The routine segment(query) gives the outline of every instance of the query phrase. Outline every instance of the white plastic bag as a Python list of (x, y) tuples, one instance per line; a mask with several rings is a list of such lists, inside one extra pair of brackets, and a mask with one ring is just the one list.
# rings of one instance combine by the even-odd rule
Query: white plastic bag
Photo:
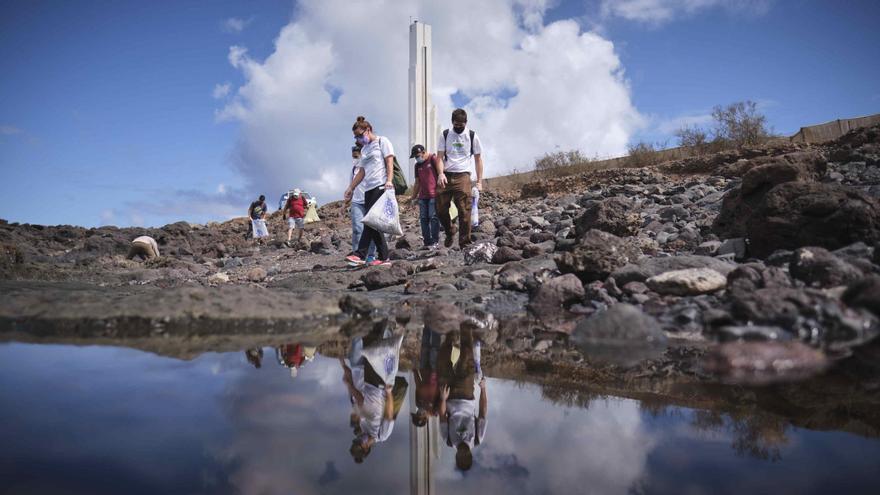
[(475, 185), (472, 189), (472, 193), (471, 226), (476, 228), (479, 224), (478, 201), (479, 203), (480, 191)]
[(384, 338), (373, 344), (361, 350), (362, 355), (370, 364), (373, 369), (386, 384), (393, 384), (399, 368), (399, 353), (403, 338), (403, 334), (395, 337)]
[(399, 220), (399, 208), (394, 191), (393, 189), (386, 189), (382, 197), (380, 197), (363, 218), (363, 223), (383, 233), (398, 235), (402, 235), (403, 233)]
[(268, 237), (269, 235), (265, 220), (260, 219), (252, 220), (253, 234), (254, 238)]

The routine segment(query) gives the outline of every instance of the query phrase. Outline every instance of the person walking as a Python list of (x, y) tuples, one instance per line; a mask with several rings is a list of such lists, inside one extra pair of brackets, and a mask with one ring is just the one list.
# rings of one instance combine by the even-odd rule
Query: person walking
[(265, 219), (267, 216), (267, 208), (264, 195), (260, 195), (257, 201), (252, 202), (248, 210), (248, 215), (251, 222), (251, 231), (254, 237), (259, 243), (261, 238), (268, 237), (269, 233), (265, 223)]
[(440, 224), (436, 210), (436, 197), (437, 179), (439, 172), (439, 167), (436, 155), (427, 153), (424, 146), (418, 144), (412, 147), (410, 158), (416, 159), (415, 172), (415, 181), (411, 198), (413, 202), (418, 201), (419, 207), (419, 217), (422, 235), (425, 247), (429, 249), (435, 249), (439, 241), (439, 228)]
[[(361, 158), (357, 165), (358, 169), (344, 195), (345, 202), (351, 201), (355, 189), (364, 181), (364, 207), (367, 212), (382, 197), (386, 189), (393, 189), (393, 168), (394, 152), (392, 144), (387, 137), (375, 135), (371, 124), (362, 116), (358, 116), (352, 130), (356, 141), (361, 147)], [(388, 258), (388, 247), (384, 235), (379, 231), (365, 224), (357, 249), (345, 258), (351, 265), (364, 265), (371, 241), (376, 245), (378, 258), (370, 264), (375, 265), (390, 265)]]
[(467, 129), (467, 112), (459, 108), (452, 112), (452, 129), (445, 129), (439, 137), (437, 154), (439, 163), (436, 204), (438, 217), (446, 233), (444, 243), (446, 247), (451, 247), (454, 242), (455, 228), (452, 223), (449, 211), (453, 202), (458, 210), (458, 229), (459, 247), (464, 249), (471, 241), (471, 191), (472, 187), (470, 170), (474, 169), (476, 173), (475, 187), (478, 191), (482, 191), (483, 166), (481, 141), (475, 131)]
[[(350, 213), (352, 229), (352, 253), (357, 250), (359, 241), (363, 231), (363, 219), (366, 214), (364, 182), (362, 181), (354, 190), (351, 201), (350, 208)], [(352, 147), (352, 167), (350, 181), (355, 178), (358, 168), (358, 163), (361, 157), (361, 147), (358, 145)], [(376, 249), (376, 245), (371, 241), (365, 261), (369, 263), (375, 259)]]
[(304, 218), (307, 205), (306, 201), (299, 189), (294, 189), (289, 196), (289, 197), (282, 213), (283, 218), (286, 218), (288, 223), (287, 242), (288, 247), (291, 247), (291, 242), (293, 231), (298, 230), (297, 234), (296, 245), (300, 243), (302, 239), (304, 228)]

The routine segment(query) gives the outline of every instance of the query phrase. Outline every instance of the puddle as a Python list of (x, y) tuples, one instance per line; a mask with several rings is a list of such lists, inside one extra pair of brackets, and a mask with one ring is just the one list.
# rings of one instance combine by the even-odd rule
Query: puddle
[(361, 465), (354, 462), (349, 450), (354, 436), (350, 421), (351, 405), (339, 360), (289, 348), (284, 360), (303, 363), (295, 373), (277, 360), (275, 348), (264, 348), (259, 370), (245, 352), (204, 354), (188, 362), (125, 348), (89, 346), (0, 344), (0, 493), (264, 494), (311, 493), (485, 493), (877, 493), (880, 488), (880, 440), (840, 431), (814, 431), (796, 427), (774, 415), (755, 413), (740, 416), (607, 396), (567, 400), (564, 393), (547, 394), (537, 385), (487, 378), (487, 423), (482, 443), (473, 449), (473, 467), (465, 473), (456, 468), (455, 450), (441, 441), (436, 419), (417, 429), (410, 421), (414, 391), (412, 373), (401, 372), (410, 385), (388, 440), (377, 444)]

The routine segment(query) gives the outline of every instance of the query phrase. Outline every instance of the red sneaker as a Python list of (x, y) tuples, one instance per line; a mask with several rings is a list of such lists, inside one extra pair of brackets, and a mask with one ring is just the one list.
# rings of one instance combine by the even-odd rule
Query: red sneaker
[(365, 261), (355, 254), (353, 254), (346, 256), (345, 260), (351, 264), (360, 265), (361, 265), (365, 263)]

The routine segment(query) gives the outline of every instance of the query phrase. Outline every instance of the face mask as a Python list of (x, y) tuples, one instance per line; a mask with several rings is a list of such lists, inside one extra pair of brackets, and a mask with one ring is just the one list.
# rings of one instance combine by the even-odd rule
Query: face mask
[(416, 159), (416, 163), (420, 164), (424, 162), (424, 158), (420, 157), (417, 157)]
[(455, 133), (460, 134), (464, 132), (465, 128), (465, 126), (453, 126), (453, 129)]
[(356, 139), (356, 143), (362, 146), (362, 147), (367, 145), (370, 141), (369, 140), (365, 134), (360, 135), (362, 136), (357, 136)]

